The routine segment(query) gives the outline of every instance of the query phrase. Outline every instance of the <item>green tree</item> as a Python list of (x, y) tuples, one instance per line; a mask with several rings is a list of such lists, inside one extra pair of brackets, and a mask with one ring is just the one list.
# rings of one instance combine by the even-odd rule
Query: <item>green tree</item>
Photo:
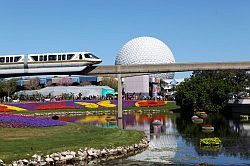
[(185, 109), (194, 110), (217, 111), (223, 110), (223, 104), (226, 98), (226, 95), (231, 92), (237, 92), (244, 91), (246, 87), (249, 83), (250, 78), (249, 74), (244, 71), (237, 70), (233, 71), (201, 71), (193, 72), (191, 78), (185, 80), (175, 89), (177, 90), (176, 97), (176, 103), (180, 106)]
[(7, 95), (8, 97), (14, 93), (17, 89), (17, 84), (18, 78), (14, 78), (16, 79), (12, 79), (6, 80), (8, 79), (2, 79), (0, 82), (0, 87), (1, 91)]

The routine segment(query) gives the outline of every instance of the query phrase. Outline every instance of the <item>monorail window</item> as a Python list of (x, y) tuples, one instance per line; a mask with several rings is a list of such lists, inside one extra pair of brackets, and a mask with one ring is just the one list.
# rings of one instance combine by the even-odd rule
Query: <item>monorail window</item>
[(84, 54), (85, 56), (85, 58), (91, 58), (100, 59), (94, 55), (90, 53)]
[(85, 56), (85, 58), (91, 58), (89, 54), (84, 54)]
[(43, 55), (40, 55), (39, 57), (39, 61), (43, 61)]
[(10, 62), (13, 62), (13, 57), (10, 57)]
[(89, 54), (91, 58), (100, 59), (98, 57), (90, 53)]
[(61, 55), (58, 55), (58, 60), (61, 60)]
[(47, 55), (44, 56), (44, 61), (47, 61)]
[[(21, 56), (16, 56), (18, 57), (14, 57), (14, 62), (18, 62), (21, 58)], [(37, 61), (38, 61), (38, 57), (36, 56), (37, 57)]]
[(70, 60), (74, 55), (75, 54), (67, 54), (67, 60)]
[(82, 59), (83, 58), (81, 53), (80, 55), (79, 53), (79, 59)]
[(57, 60), (57, 55), (49, 55), (49, 61), (53, 61)]
[[(31, 56), (34, 61), (38, 61), (38, 56)], [(15, 59), (17, 58), (16, 56)], [(17, 61), (18, 61), (18, 60), (17, 59)], [(15, 60), (15, 62), (16, 62), (16, 61)]]
[(4, 63), (5, 61), (5, 57), (0, 57), (0, 63)]
[(62, 60), (66, 60), (66, 55), (64, 53), (62, 56)]
[(9, 57), (6, 57), (6, 62), (9, 62)]

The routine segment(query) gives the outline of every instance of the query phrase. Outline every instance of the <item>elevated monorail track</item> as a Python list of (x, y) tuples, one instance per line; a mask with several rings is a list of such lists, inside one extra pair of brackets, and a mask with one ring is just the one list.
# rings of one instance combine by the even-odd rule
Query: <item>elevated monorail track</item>
[(247, 62), (205, 62), (187, 63), (183, 63), (161, 64), (152, 64), (130, 65), (121, 65), (99, 66), (89, 66), (84, 70), (78, 73), (85, 75), (95, 75), (110, 76), (118, 74), (127, 75), (139, 75), (155, 73), (176, 72), (194, 71), (209, 70), (250, 70), (250, 61), (245, 61)]

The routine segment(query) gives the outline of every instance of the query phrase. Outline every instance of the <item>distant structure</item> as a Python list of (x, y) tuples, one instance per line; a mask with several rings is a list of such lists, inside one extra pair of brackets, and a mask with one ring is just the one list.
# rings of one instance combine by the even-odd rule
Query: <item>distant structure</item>
[(42, 76), (38, 77), (22, 77), (24, 78), (17, 81), (17, 85), (22, 87), (23, 86), (30, 86), (32, 78), (33, 79), (37, 79), (39, 80), (39, 84), (41, 87), (45, 87), (49, 85), (60, 85), (63, 81), (64, 78), (68, 78), (69, 82), (71, 82), (70, 85), (77, 85), (84, 84), (84, 82), (86, 82), (92, 85), (99, 85), (100, 81), (102, 81), (102, 77), (92, 76), (67, 76), (61, 77), (63, 76), (57, 77), (45, 76)]
[[(161, 41), (155, 38), (151, 37), (139, 37), (134, 39), (133, 39), (128, 42), (122, 47), (117, 56), (115, 62), (116, 65), (121, 65), (142, 64), (160, 64), (175, 63), (175, 59), (171, 51), (168, 46)], [(143, 96), (157, 96), (160, 90), (160, 82), (165, 80), (174, 78), (174, 73), (161, 73), (159, 74), (155, 74), (139, 76), (124, 78), (123, 85), (125, 93), (130, 95), (133, 94), (138, 96), (142, 95)]]
[(53, 97), (60, 98), (64, 95), (62, 94), (70, 94), (74, 95), (75, 99), (82, 99), (85, 97), (90, 97), (90, 96), (94, 97), (95, 95), (95, 99), (97, 96), (99, 100), (100, 97), (107, 97), (108, 94), (112, 94), (113, 95), (115, 94), (115, 90), (107, 86), (100, 86), (91, 85), (87, 86), (61, 86), (47, 87), (37, 90), (25, 90), (14, 93), (18, 96), (22, 96), (20, 95), (27, 96), (32, 96), (38, 94), (45, 97), (55, 98)]
[(163, 92), (165, 97), (169, 100), (173, 100), (174, 98), (174, 94), (176, 93), (176, 89), (175, 91), (177, 85), (178, 85), (185, 80), (184, 79), (184, 78), (180, 79), (164, 79), (161, 84), (161, 88)]

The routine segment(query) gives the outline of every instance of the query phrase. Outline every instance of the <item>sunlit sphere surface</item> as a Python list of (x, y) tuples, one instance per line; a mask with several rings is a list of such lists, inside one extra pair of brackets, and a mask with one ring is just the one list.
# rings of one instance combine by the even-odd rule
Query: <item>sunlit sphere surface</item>
[[(174, 63), (175, 59), (171, 51), (167, 45), (161, 41), (155, 38), (151, 37), (138, 37), (127, 42), (122, 48), (119, 52), (116, 58), (115, 63), (117, 65), (122, 65), (141, 64), (161, 64)], [(174, 74), (175, 73), (163, 73), (159, 74), (154, 74), (150, 76), (152, 77), (169, 78), (173, 78)]]

